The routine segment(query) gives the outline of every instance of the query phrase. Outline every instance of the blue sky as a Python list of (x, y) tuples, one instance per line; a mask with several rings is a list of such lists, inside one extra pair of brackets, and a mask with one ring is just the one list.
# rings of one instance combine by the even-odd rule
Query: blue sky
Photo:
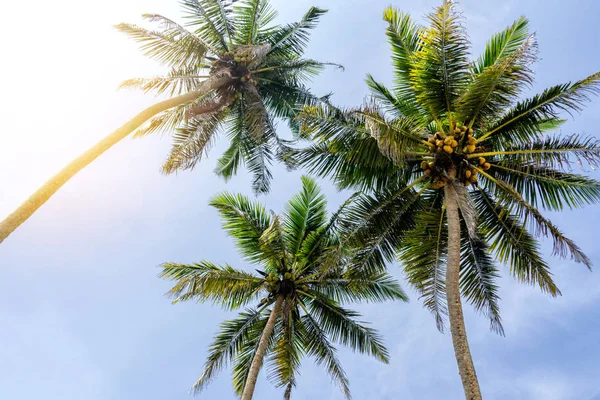
[[(157, 172), (170, 144), (167, 137), (124, 141), (79, 174), (0, 247), (0, 398), (62, 400), (189, 399), (189, 388), (201, 372), (208, 345), (220, 321), (231, 315), (207, 304), (171, 304), (164, 294), (170, 286), (156, 277), (159, 263), (166, 261), (188, 262), (203, 259), (245, 267), (221, 229), (216, 212), (206, 206), (209, 198), (224, 189), (250, 194), (248, 175), (243, 174), (226, 184), (210, 173), (224, 142), (194, 171), (167, 177)], [(126, 78), (160, 73), (161, 67), (139, 55), (135, 45), (110, 27), (117, 22), (139, 22), (139, 14), (153, 12), (176, 18), (181, 15), (176, 1), (109, 0), (91, 4), (71, 0), (37, 1), (2, 3), (0, 33), (6, 40), (0, 75), (5, 79), (0, 106), (0, 216), (4, 216), (59, 167), (156, 99), (138, 93), (115, 91), (117, 84)], [(549, 259), (563, 296), (551, 299), (534, 288), (515, 283), (502, 268), (501, 308), (506, 332), (504, 339), (488, 331), (486, 319), (468, 310), (466, 316), (471, 347), (485, 399), (600, 400), (599, 275), (566, 260)], [(411, 289), (411, 303), (356, 306), (384, 335), (393, 358), (388, 366), (341, 349), (355, 399), (462, 399), (462, 391), (448, 333), (441, 335)], [(330, 9), (315, 32), (307, 56), (346, 65), (346, 71), (327, 71), (313, 83), (316, 93), (334, 92), (333, 101), (342, 105), (357, 105), (367, 93), (363, 78), (367, 72), (388, 83), (392, 73), (381, 13), (389, 3), (419, 19), (440, 1), (319, 0), (273, 1), (282, 22), (297, 20), (311, 4)], [(579, 79), (600, 69), (598, 50), (600, 4), (593, 0), (574, 0), (569, 4), (556, 0), (461, 1), (475, 55), (479, 55), (487, 38), (523, 14), (529, 17), (541, 47), (533, 93), (553, 84)], [(550, 216), (600, 266), (596, 234), (600, 205)], [(294, 398), (342, 399), (341, 394), (320, 369), (306, 359)], [(277, 212), (300, 185), (299, 173), (276, 168), (272, 194), (260, 198)], [(585, 111), (563, 127), (563, 133), (582, 132), (597, 136), (600, 123), (600, 99), (596, 99)], [(225, 370), (200, 398), (233, 399), (229, 371)], [(271, 386), (262, 373), (255, 399), (281, 399), (282, 393)], [(332, 210), (345, 199), (328, 181), (321, 181)], [(390, 269), (402, 280), (399, 267), (395, 265)], [(548, 256), (551, 249), (546, 240), (543, 248)]]

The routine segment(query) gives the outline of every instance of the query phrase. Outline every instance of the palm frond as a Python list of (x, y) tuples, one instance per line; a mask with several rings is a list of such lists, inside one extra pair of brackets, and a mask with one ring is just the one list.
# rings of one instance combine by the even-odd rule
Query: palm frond
[(473, 74), (477, 75), (483, 73), (489, 67), (496, 65), (499, 60), (503, 60), (517, 52), (529, 37), (529, 21), (524, 17), (520, 17), (504, 30), (493, 35), (486, 45), (485, 51), (477, 60), (473, 66)]
[(310, 291), (309, 297), (303, 300), (306, 303), (311, 315), (319, 324), (327, 335), (334, 341), (338, 341), (357, 352), (368, 354), (385, 363), (389, 363), (389, 354), (383, 343), (381, 336), (373, 329), (362, 325), (353, 319), (360, 316), (360, 314), (346, 309), (338, 305), (330, 299), (318, 292)]
[(159, 276), (164, 279), (176, 281), (176, 285), (168, 292), (171, 297), (175, 298), (175, 302), (193, 300), (200, 302), (211, 300), (215, 303), (230, 309), (236, 309), (254, 300), (262, 290), (264, 280), (244, 271), (237, 270), (228, 265), (219, 266), (206, 261), (190, 264), (165, 263), (160, 266), (164, 269)]
[(351, 399), (349, 384), (349, 380), (346, 375), (337, 356), (337, 350), (330, 342), (326, 334), (316, 321), (312, 318), (310, 314), (306, 314), (301, 317), (299, 327), (301, 341), (304, 348), (306, 349), (307, 355), (314, 357), (317, 365), (324, 365), (329, 375), (338, 385), (344, 394), (345, 398), (349, 400)]
[(183, 33), (179, 29), (173, 28), (160, 31), (149, 30), (132, 24), (120, 23), (115, 26), (117, 30), (126, 34), (139, 43), (142, 51), (147, 56), (173, 68), (184, 68), (189, 66), (202, 64), (207, 51), (207, 47), (193, 35), (187, 33)]
[[(490, 185), (494, 185), (494, 195), (500, 201), (511, 211), (530, 222), (536, 236), (542, 235), (547, 237), (551, 237), (553, 241), (553, 255), (563, 258), (570, 256), (573, 261), (584, 264), (591, 269), (591, 261), (587, 255), (570, 239), (565, 236), (552, 222), (547, 219), (534, 207), (523, 199), (524, 198), (507, 183), (494, 178), (480, 170), (480, 174), (486, 177)], [(553, 292), (550, 287), (547, 291)]]
[(181, 0), (182, 6), (186, 14), (188, 21), (188, 26), (192, 26), (196, 27), (195, 33), (206, 42), (220, 51), (227, 51), (230, 47), (232, 42), (231, 38), (231, 34), (233, 27), (228, 14), (232, 13), (231, 6), (232, 2), (227, 0)]
[(187, 121), (184, 126), (177, 128), (177, 132), (173, 136), (173, 145), (169, 155), (163, 165), (162, 170), (164, 173), (169, 174), (180, 170), (193, 169), (205, 154), (207, 154), (214, 140), (217, 131), (222, 122), (227, 111), (223, 109), (216, 112), (195, 117)]
[(504, 335), (504, 331), (500, 315), (498, 303), (500, 299), (498, 292), (498, 286), (496, 282), (500, 276), (496, 267), (492, 259), (489, 254), (489, 249), (486, 243), (482, 239), (478, 238), (475, 239), (462, 235), (461, 252), (460, 288), (462, 294), (475, 309), (483, 313), (490, 321), (490, 329), (500, 335)]
[(277, 11), (273, 9), (268, 0), (244, 0), (235, 5), (234, 10), (234, 15), (232, 19), (236, 25), (236, 34), (235, 43), (250, 45), (254, 44), (258, 35), (266, 33), (263, 30), (277, 17)]
[(359, 301), (370, 302), (380, 302), (392, 300), (408, 301), (408, 298), (398, 282), (388, 274), (383, 272), (361, 271), (350, 273), (346, 271), (339, 276), (327, 276), (311, 284), (311, 288), (336, 301), (342, 303), (346, 303)]
[(230, 362), (234, 360), (236, 355), (244, 347), (244, 343), (256, 336), (255, 332), (262, 332), (266, 324), (267, 318), (258, 311), (249, 309), (241, 313), (239, 317), (222, 323), (219, 331), (210, 347), (209, 355), (206, 361), (203, 374), (193, 386), (194, 393), (198, 393), (204, 389), (215, 377), (220, 370)]
[(154, 91), (156, 95), (167, 94), (172, 97), (192, 91), (197, 88), (200, 81), (204, 80), (207, 76), (203, 75), (201, 70), (196, 67), (191, 67), (187, 66), (182, 68), (171, 69), (167, 75), (163, 76), (158, 76), (150, 78), (137, 78), (129, 79), (120, 84), (119, 88), (133, 88), (142, 90), (146, 93)]
[(512, 275), (520, 281), (532, 285), (538, 284), (541, 290), (554, 296), (560, 293), (552, 278), (550, 267), (543, 259), (539, 249), (539, 245), (535, 239), (519, 221), (519, 217), (513, 213), (500, 202), (496, 200), (484, 189), (480, 187), (478, 191), (471, 192), (480, 214), (480, 228), (484, 237), (498, 260), (508, 266)]
[(581, 111), (584, 104), (589, 101), (591, 95), (600, 93), (600, 71), (582, 80), (576, 82), (553, 86), (545, 90), (540, 94), (518, 103), (488, 129), (486, 133), (480, 136), (478, 140), (483, 141), (492, 135), (499, 135), (511, 141), (525, 144), (539, 137), (533, 136), (530, 132), (518, 129), (522, 125), (557, 117), (562, 110), (569, 113)]
[(296, 330), (296, 320), (299, 318), (289, 314), (297, 312), (284, 304), (283, 311), (284, 315), (281, 321), (281, 328), (277, 330), (274, 339), (274, 344), (270, 349), (269, 356), (267, 360), (268, 369), (267, 378), (278, 387), (290, 387), (290, 389), (295, 386), (297, 373), (300, 365), (300, 361), (303, 355), (302, 347), (300, 345), (300, 339)]
[(416, 94), (417, 101), (430, 113), (434, 120), (438, 120), (446, 114), (451, 121), (456, 100), (462, 93), (469, 77), (468, 42), (458, 14), (455, 9), (453, 1), (444, 1), (443, 5), (436, 8), (435, 12), (427, 15), (431, 25), (423, 30), (420, 35), (420, 47), (413, 57), (413, 66), (409, 73), (412, 87)]
[(328, 11), (315, 7), (311, 7), (299, 22), (288, 24), (275, 30), (269, 32), (264, 39), (270, 43), (271, 47), (269, 51), (269, 55), (290, 57), (292, 55), (301, 56), (304, 52), (309, 39), (310, 30), (314, 29), (318, 22), (319, 18)]
[(296, 259), (307, 235), (315, 231), (324, 225), (327, 220), (327, 202), (318, 185), (314, 179), (304, 176), (302, 178), (302, 190), (288, 201), (285, 207), (285, 212), (283, 216), (283, 223), (285, 227), (285, 240), (292, 255)]
[[(384, 10), (383, 19), (389, 24), (386, 29), (386, 33), (392, 52), (392, 61), (394, 68), (394, 85), (393, 90), (397, 99), (402, 99), (402, 104), (410, 105), (409, 111), (416, 109), (416, 100), (415, 93), (411, 85), (410, 80), (411, 71), (414, 69), (415, 56), (422, 48), (421, 36), (423, 33), (423, 28), (414, 23), (408, 14), (401, 13), (390, 6)], [(405, 115), (412, 115), (407, 113), (403, 111)], [(403, 106), (400, 110), (404, 110)]]
[(237, 247), (246, 260), (255, 264), (271, 261), (261, 249), (261, 244), (260, 239), (266, 229), (271, 225), (272, 221), (271, 217), (260, 203), (250, 201), (246, 196), (240, 195), (236, 195), (225, 192), (217, 196), (210, 201), (210, 205), (217, 209), (223, 220), (223, 227), (227, 232), (235, 241)]
[[(470, 127), (476, 123), (480, 126), (485, 126), (494, 121), (505, 108), (513, 103), (524, 88), (532, 84), (533, 80), (533, 72), (529, 66), (537, 60), (537, 45), (534, 34), (523, 38), (520, 26), (523, 30), (522, 24), (518, 20), (510, 30), (514, 35), (507, 34), (506, 40), (508, 41), (498, 55), (495, 63), (476, 73), (461, 97), (457, 99), (458, 120), (468, 121)], [(491, 60), (483, 60), (481, 64)]]
[(432, 313), (435, 319), (437, 328), (443, 332), (445, 319), (447, 315), (445, 280), (445, 266), (447, 254), (447, 228), (445, 218), (445, 208), (432, 208), (431, 211), (422, 211), (416, 216), (415, 229), (407, 235), (401, 246), (399, 258), (403, 263), (408, 282), (417, 289), (426, 306)]
[(519, 164), (511, 162), (501, 162), (492, 165), (491, 175), (498, 178), (512, 186), (529, 203), (534, 207), (542, 207), (547, 210), (558, 211), (566, 207), (573, 208), (579, 208), (589, 204), (600, 202), (600, 182), (581, 175), (563, 172), (530, 164)]
[(514, 145), (498, 151), (487, 151), (484, 149), (475, 153), (468, 155), (468, 158), (491, 157), (511, 163), (526, 164), (532, 164), (550, 168), (561, 168), (570, 167), (572, 162), (576, 162), (583, 167), (584, 162), (594, 167), (600, 166), (600, 140), (590, 136), (588, 137), (574, 134), (562, 137), (560, 136), (549, 136), (542, 140), (532, 140), (521, 145)]

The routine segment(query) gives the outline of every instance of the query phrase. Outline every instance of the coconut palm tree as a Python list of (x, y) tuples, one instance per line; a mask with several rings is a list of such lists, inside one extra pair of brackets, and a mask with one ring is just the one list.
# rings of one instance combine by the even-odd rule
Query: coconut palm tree
[(245, 269), (236, 269), (228, 265), (220, 266), (204, 261), (189, 265), (170, 263), (163, 264), (162, 277), (177, 282), (170, 292), (177, 301), (193, 300), (202, 301), (210, 300), (227, 309), (233, 310), (249, 305), (237, 318), (224, 322), (211, 347), (202, 376), (194, 385), (195, 392), (202, 390), (227, 363), (233, 363), (233, 380), (235, 391), (245, 400), (252, 398), (258, 374), (265, 357), (269, 370), (269, 378), (279, 387), (285, 386), (285, 398), (289, 399), (296, 382), (297, 371), (304, 356), (313, 356), (317, 364), (324, 366), (331, 377), (340, 387), (346, 398), (350, 398), (348, 379), (341, 366), (332, 342), (339, 342), (359, 352), (368, 354), (387, 364), (389, 356), (378, 333), (355, 320), (360, 315), (341, 306), (339, 302), (367, 301), (406, 300), (406, 296), (396, 281), (385, 273), (368, 269), (349, 271), (346, 267), (351, 264), (353, 250), (346, 245), (344, 257), (340, 257), (337, 264), (323, 269), (323, 256), (329, 247), (338, 245), (340, 238), (338, 232), (338, 212), (328, 219), (325, 198), (314, 181), (308, 178), (302, 178), (302, 190), (289, 201), (283, 214), (279, 216), (268, 212), (259, 204), (243, 196), (224, 193), (213, 199), (211, 205), (216, 207), (224, 221), (223, 227), (234, 240), (241, 254), (247, 262), (260, 268), (255, 274)]
[(590, 267), (589, 258), (543, 214), (543, 210), (555, 211), (582, 206), (600, 201), (600, 182), (572, 172), (568, 168), (573, 161), (597, 166), (600, 161), (600, 140), (575, 134), (566, 136), (551, 132), (562, 125), (561, 112), (580, 111), (590, 95), (600, 92), (600, 72), (579, 81), (553, 86), (526, 100), (519, 100), (520, 94), (534, 81), (531, 65), (536, 59), (536, 37), (529, 33), (527, 19), (521, 18), (489, 40), (483, 55), (474, 61), (468, 59), (468, 41), (460, 18), (451, 1), (445, 2), (428, 16), (430, 26), (420, 27), (407, 15), (390, 8), (384, 12), (394, 68), (394, 84), (390, 89), (370, 76), (366, 79), (374, 98), (357, 109), (341, 109), (330, 106), (306, 106), (301, 118), (304, 134), (315, 140), (313, 144), (294, 153), (298, 161), (319, 176), (332, 176), (341, 188), (359, 188), (366, 193), (351, 212), (354, 225), (347, 225), (341, 243), (356, 241), (364, 245), (364, 263), (398, 255), (403, 264), (409, 281), (420, 293), (441, 330), (448, 317), (458, 367), (467, 399), (481, 399), (480, 389), (467, 340), (460, 295), (489, 318), (492, 330), (502, 333), (498, 294), (496, 261), (505, 265), (516, 279), (539, 287), (553, 296), (560, 294), (547, 263), (540, 254), (538, 237), (550, 237), (554, 242), (554, 255), (571, 259)]
[(305, 86), (307, 80), (318, 73), (327, 64), (302, 57), (309, 39), (310, 30), (314, 28), (325, 10), (312, 7), (299, 22), (278, 26), (271, 25), (277, 14), (267, 0), (244, 0), (237, 2), (222, 0), (181, 0), (190, 30), (163, 16), (152, 14), (143, 15), (145, 19), (158, 25), (159, 30), (151, 30), (129, 24), (119, 24), (116, 28), (139, 42), (144, 54), (168, 67), (169, 71), (163, 76), (125, 81), (121, 86), (169, 96), (167, 100), (157, 103), (143, 111), (74, 160), (48, 181), (0, 224), (0, 243), (24, 222), (73, 176), (111, 147), (135, 131), (135, 137), (158, 132), (173, 132), (173, 147), (163, 167), (165, 174), (194, 167), (215, 140), (217, 130), (225, 130), (230, 141), (230, 146), (219, 160), (215, 173), (226, 179), (234, 175), (242, 163), (254, 174), (253, 187), (256, 192), (268, 192), (270, 179), (269, 165), (287, 150), (287, 143), (276, 135), (274, 121), (278, 118), (290, 119), (298, 105), (323, 100), (312, 95)]

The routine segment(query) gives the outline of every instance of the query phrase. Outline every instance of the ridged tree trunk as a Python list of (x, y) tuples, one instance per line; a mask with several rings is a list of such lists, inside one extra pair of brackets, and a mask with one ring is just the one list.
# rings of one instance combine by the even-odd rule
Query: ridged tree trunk
[(227, 81), (230, 77), (220, 77), (216, 78), (210, 78), (202, 82), (197, 90), (155, 104), (141, 112), (118, 129), (97, 143), (74, 160), (50, 179), (40, 188), (0, 223), (0, 243), (22, 224), (71, 178), (102, 154), (131, 133), (145, 122), (159, 113), (200, 97), (210, 91), (220, 86)]
[(265, 356), (270, 338), (273, 332), (276, 320), (281, 311), (283, 300), (283, 296), (279, 295), (277, 298), (266, 325), (262, 335), (255, 355), (252, 361), (242, 395), (241, 400), (251, 400), (254, 392), (259, 372)]
[[(461, 231), (457, 195), (449, 181), (445, 186), (445, 194), (448, 229), (448, 252), (446, 278), (447, 304), (448, 308), (450, 327), (455, 355), (465, 394), (466, 400), (482, 400), (481, 393), (467, 339), (461, 302), (459, 284)], [(455, 177), (455, 171), (450, 171), (451, 178)]]

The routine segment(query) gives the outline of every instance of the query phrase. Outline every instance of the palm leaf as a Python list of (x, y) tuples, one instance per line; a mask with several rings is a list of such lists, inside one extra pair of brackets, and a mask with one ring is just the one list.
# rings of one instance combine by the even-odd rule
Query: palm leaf
[(200, 302), (210, 300), (229, 309), (236, 309), (255, 299), (262, 289), (264, 280), (243, 271), (237, 270), (230, 266), (218, 266), (206, 261), (189, 265), (173, 263), (165, 263), (160, 266), (164, 269), (159, 276), (165, 279), (177, 281), (176, 285), (169, 291), (169, 295), (175, 298), (175, 302), (193, 300)]
[(454, 9), (452, 1), (444, 1), (443, 5), (438, 7), (435, 12), (428, 15), (431, 26), (424, 29), (420, 35), (420, 48), (413, 56), (413, 66), (409, 73), (412, 86), (416, 94), (417, 100), (429, 113), (436, 120), (447, 114), (451, 121), (455, 102), (462, 93), (468, 80), (469, 65), (467, 57), (468, 51), (468, 42), (464, 30), (459, 21), (459, 16)]
[(284, 231), (285, 241), (292, 255), (296, 259), (304, 241), (308, 235), (323, 226), (327, 220), (327, 205), (325, 197), (321, 192), (315, 180), (304, 176), (302, 178), (302, 188), (301, 192), (292, 197), (286, 205), (283, 217)]
[(255, 332), (262, 332), (266, 324), (267, 318), (260, 312), (256, 310), (246, 310), (240, 314), (238, 318), (221, 323), (220, 331), (216, 336), (210, 348), (209, 355), (205, 364), (204, 371), (202, 375), (193, 386), (194, 393), (198, 393), (206, 387), (224, 366), (231, 362), (248, 341), (255, 337)]
[(500, 335), (504, 335), (504, 331), (501, 320), (498, 303), (500, 299), (498, 293), (498, 286), (495, 281), (500, 277), (497, 269), (492, 259), (489, 254), (489, 249), (487, 245), (483, 240), (470, 238), (463, 235), (461, 242), (461, 257), (460, 286), (462, 295), (474, 306), (476, 310), (481, 311), (490, 321), (490, 329)]

